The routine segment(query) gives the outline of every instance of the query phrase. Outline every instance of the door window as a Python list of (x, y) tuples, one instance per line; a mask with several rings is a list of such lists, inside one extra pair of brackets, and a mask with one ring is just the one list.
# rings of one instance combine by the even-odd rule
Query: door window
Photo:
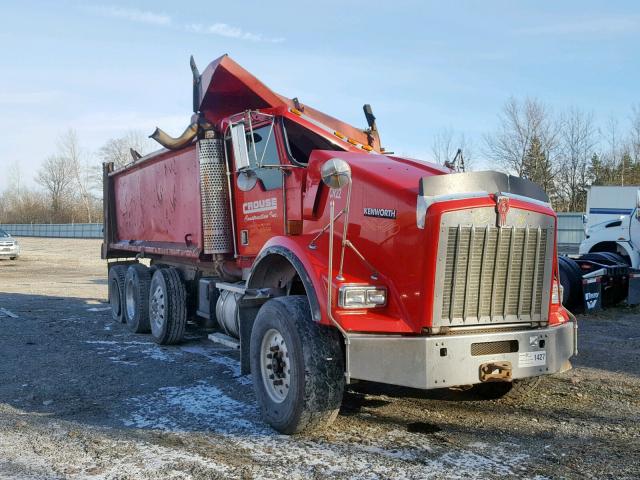
[(281, 165), (276, 144), (275, 131), (275, 124), (270, 124), (253, 130), (253, 136), (247, 131), (247, 143), (251, 167), (255, 172), (258, 178), (262, 183), (265, 190), (272, 190), (282, 188), (283, 185), (282, 172), (277, 166)]

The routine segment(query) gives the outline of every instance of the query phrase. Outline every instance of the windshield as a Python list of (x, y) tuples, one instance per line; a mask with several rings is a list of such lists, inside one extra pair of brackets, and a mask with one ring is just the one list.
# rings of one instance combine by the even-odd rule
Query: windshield
[(0, 230), (0, 237), (9, 237), (10, 235), (5, 231), (1, 229)]

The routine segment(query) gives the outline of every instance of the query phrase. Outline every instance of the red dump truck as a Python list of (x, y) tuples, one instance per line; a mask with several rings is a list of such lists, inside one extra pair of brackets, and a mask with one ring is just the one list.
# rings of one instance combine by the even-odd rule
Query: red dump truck
[(426, 389), (468, 386), (484, 397), (520, 396), (532, 390), (541, 376), (567, 370), (576, 351), (576, 325), (574, 317), (562, 307), (556, 251), (556, 217), (543, 190), (528, 181), (498, 172), (461, 173), (438, 165), (394, 155), (382, 148), (372, 109), (365, 104), (366, 129), (355, 128), (298, 101), (276, 94), (225, 54), (200, 73), (192, 60), (194, 113), (189, 127), (176, 139), (157, 129), (151, 137), (166, 147), (116, 170), (112, 164), (104, 164), (104, 240), (101, 257), (109, 260), (109, 292), (113, 315), (135, 332), (149, 332), (161, 346), (181, 342), (188, 320), (207, 322), (239, 343), (242, 372), (251, 375), (264, 420), (284, 434), (318, 428), (333, 421), (339, 409), (346, 383), (362, 380)]

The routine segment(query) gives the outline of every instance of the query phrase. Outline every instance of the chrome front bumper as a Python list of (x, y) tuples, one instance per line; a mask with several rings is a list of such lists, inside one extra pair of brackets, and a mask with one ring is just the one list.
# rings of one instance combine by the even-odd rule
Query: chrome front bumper
[[(350, 378), (424, 389), (429, 389), (480, 383), (480, 369), (482, 365), (498, 362), (508, 362), (511, 366), (511, 378), (515, 379), (556, 373), (570, 369), (569, 359), (577, 353), (576, 346), (577, 325), (572, 321), (562, 325), (541, 329), (509, 332), (420, 337), (389, 335), (349, 334), (349, 351), (348, 374)], [(472, 356), (472, 343), (505, 342), (517, 341), (517, 351)]]

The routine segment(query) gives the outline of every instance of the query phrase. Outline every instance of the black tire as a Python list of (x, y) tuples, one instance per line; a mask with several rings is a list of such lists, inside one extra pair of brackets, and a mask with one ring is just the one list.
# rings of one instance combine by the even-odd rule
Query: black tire
[(124, 289), (124, 304), (123, 306), (125, 321), (129, 330), (134, 333), (146, 333), (150, 331), (149, 310), (149, 297), (151, 277), (149, 270), (145, 265), (139, 264), (132, 264), (127, 270)]
[(531, 394), (540, 383), (543, 377), (540, 376), (521, 379), (517, 379), (510, 382), (491, 382), (474, 385), (473, 390), (477, 395), (484, 399), (491, 400), (495, 400), (500, 399), (510, 403), (522, 403)]
[(161, 268), (156, 270), (152, 277), (149, 295), (149, 315), (151, 332), (155, 342), (162, 345), (177, 344), (183, 340), (187, 320), (186, 297), (186, 289), (178, 270), (174, 268)]
[(586, 260), (595, 262), (600, 263), (606, 265), (611, 265), (611, 259), (609, 256), (609, 252), (592, 252), (580, 256), (580, 260)]
[[(312, 319), (307, 296), (289, 296), (269, 300), (259, 310), (252, 330), (250, 347), (251, 367), (254, 387), (264, 420), (281, 433), (290, 434), (318, 430), (331, 424), (335, 419), (341, 406), (344, 389), (344, 360), (341, 346), (342, 340), (339, 332), (332, 328), (315, 323)], [(286, 357), (280, 359), (288, 371), (287, 380), (291, 383), (282, 402), (275, 401), (267, 389), (267, 382), (274, 382), (263, 374), (264, 370), (262, 363), (274, 362), (268, 355), (264, 355), (263, 340), (269, 337), (273, 331), (277, 331), (285, 341)]]
[(562, 304), (567, 307), (571, 307), (570, 302), (571, 295), (572, 291), (572, 284), (571, 277), (572, 273), (571, 273), (563, 262), (559, 260), (558, 264), (560, 277), (560, 283), (563, 289)]
[(124, 316), (124, 288), (127, 266), (123, 265), (114, 265), (109, 269), (108, 278), (109, 289), (108, 289), (112, 315), (113, 320), (122, 323), (125, 321)]
[(564, 289), (563, 296), (563, 305), (569, 309), (581, 306), (582, 298), (582, 272), (578, 264), (572, 259), (568, 257), (560, 256), (558, 258), (558, 263), (560, 275), (560, 282)]
[(631, 266), (631, 262), (629, 257), (628, 256), (624, 256), (618, 253), (612, 252), (604, 252), (609, 259), (611, 261), (620, 265), (626, 265), (630, 267)]
[(17, 257), (10, 257), (10, 260), (13, 260), (11, 261), (16, 260)]

